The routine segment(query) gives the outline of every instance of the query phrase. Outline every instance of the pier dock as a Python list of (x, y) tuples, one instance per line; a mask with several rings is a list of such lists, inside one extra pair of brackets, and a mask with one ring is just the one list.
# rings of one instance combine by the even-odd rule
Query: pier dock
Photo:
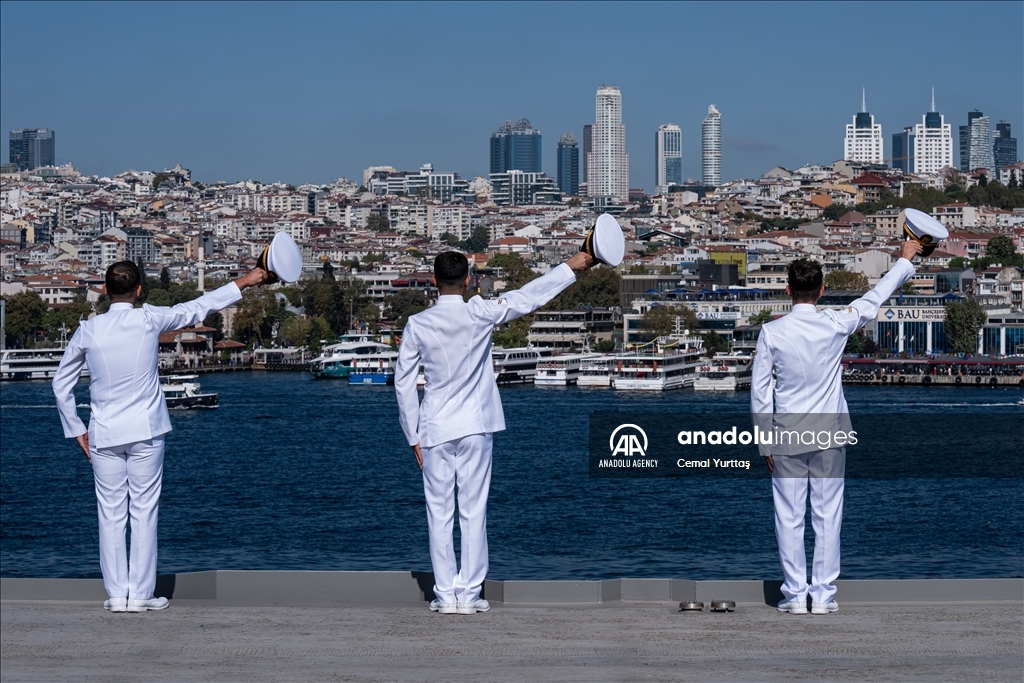
[[(203, 572), (162, 579), (161, 589), (175, 592), (169, 610), (139, 614), (107, 614), (97, 600), (81, 601), (82, 590), (96, 592), (98, 580), (4, 579), (0, 619), (4, 681), (270, 681), (274, 680), (417, 681), (932, 681), (1019, 681), (1024, 653), (1022, 579), (839, 582), (840, 612), (824, 616), (782, 614), (764, 601), (776, 583), (755, 581), (682, 581), (666, 579), (618, 579), (610, 581), (488, 581), (492, 611), (472, 616), (440, 615), (427, 611), (422, 586), (429, 588), (430, 575), (404, 572)], [(736, 612), (680, 613), (677, 599), (736, 599)]]

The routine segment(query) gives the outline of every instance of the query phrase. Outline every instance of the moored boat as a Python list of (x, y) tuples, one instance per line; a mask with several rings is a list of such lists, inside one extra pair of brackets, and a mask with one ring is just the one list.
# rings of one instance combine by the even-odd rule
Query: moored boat
[(493, 347), (492, 352), (492, 358), (494, 374), (498, 384), (532, 383), (536, 375), (537, 366), (541, 359), (551, 357), (552, 349), (540, 349), (532, 347), (522, 347), (505, 349), (501, 347)]
[(577, 384), (580, 377), (581, 368), (583, 363), (595, 357), (595, 354), (579, 353), (581, 354), (566, 354), (543, 359), (538, 362), (534, 379), (534, 384), (538, 386), (566, 386)]
[(182, 409), (197, 408), (216, 408), (219, 400), (217, 393), (213, 392), (201, 393), (201, 386), (197, 380), (199, 375), (170, 375), (160, 377), (160, 383), (168, 408)]
[(703, 351), (703, 339), (699, 337), (672, 336), (638, 347), (635, 352), (615, 355), (611, 369), (611, 384), (614, 389), (644, 391), (667, 391), (691, 386), (695, 380)]
[(383, 353), (390, 351), (391, 347), (385, 344), (375, 342), (367, 335), (346, 335), (341, 342), (325, 346), (319, 356), (310, 362), (310, 373), (316, 378), (348, 378), (350, 374), (353, 360), (361, 356)]
[(749, 389), (751, 385), (752, 367), (752, 356), (743, 352), (729, 353), (718, 352), (714, 357), (706, 360), (699, 370), (698, 376), (694, 382), (693, 386), (696, 391), (732, 391)]
[(393, 385), (398, 356), (398, 352), (388, 351), (386, 352), (357, 356), (352, 361), (348, 380), (351, 385)]
[[(5, 349), (0, 356), (0, 380), (10, 381), (27, 380), (48, 380), (53, 378), (65, 351), (63, 348), (36, 348), (32, 349)], [(88, 367), (84, 366), (81, 373), (81, 377), (89, 377)]]

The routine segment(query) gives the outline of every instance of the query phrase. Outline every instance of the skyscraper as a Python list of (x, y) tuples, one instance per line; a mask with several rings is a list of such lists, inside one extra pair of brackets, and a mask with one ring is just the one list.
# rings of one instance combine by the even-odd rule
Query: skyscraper
[(716, 186), (721, 184), (722, 173), (721, 168), (721, 114), (713, 104), (708, 107), (708, 113), (702, 124), (702, 184), (708, 186)]
[(922, 123), (904, 129), (903, 133), (893, 135), (892, 168), (901, 168), (904, 172), (918, 174), (939, 172), (944, 168), (953, 167), (953, 144), (950, 124), (946, 124), (942, 115), (935, 111), (934, 91), (933, 89), (931, 110), (922, 117)]
[(622, 121), (622, 99), (619, 87), (602, 85), (596, 92), (596, 119), (592, 129), (592, 150), (587, 157), (587, 172), (588, 195), (592, 197), (607, 197), (620, 202), (627, 202), (629, 194), (629, 162), (625, 142), (625, 127)]
[(562, 194), (573, 196), (579, 194), (579, 152), (577, 140), (570, 131), (562, 135), (559, 141), (557, 149), (557, 183)]
[(25, 129), (10, 131), (9, 144), (9, 162), (17, 166), (19, 170), (31, 170), (42, 166), (55, 166), (55, 132), (43, 127), (42, 129)]
[(588, 175), (588, 156), (593, 150), (592, 144), (593, 124), (586, 124), (583, 126), (582, 157), (582, 174), (583, 182), (586, 182)]
[(1015, 138), (1011, 137), (1011, 124), (1002, 121), (996, 124), (996, 129), (993, 147), (993, 153), (995, 168), (997, 172), (1001, 169), (1013, 164), (1017, 163), (1017, 142)]
[(846, 124), (846, 133), (844, 143), (844, 160), (848, 161), (878, 164), (884, 164), (884, 145), (881, 125), (874, 122), (874, 117), (866, 109), (866, 94), (862, 90), (862, 110), (854, 116), (852, 124)]
[(533, 128), (529, 120), (524, 118), (516, 122), (506, 121), (490, 137), (490, 173), (502, 173), (512, 170), (536, 173), (541, 172), (541, 133)]
[(656, 130), (656, 192), (665, 193), (670, 185), (682, 185), (682, 135), (680, 127), (674, 124), (663, 124)]
[(959, 127), (960, 155), (960, 171), (969, 172), (978, 169), (987, 169), (991, 177), (995, 167), (989, 117), (984, 116), (982, 112), (976, 110), (968, 113), (968, 125)]

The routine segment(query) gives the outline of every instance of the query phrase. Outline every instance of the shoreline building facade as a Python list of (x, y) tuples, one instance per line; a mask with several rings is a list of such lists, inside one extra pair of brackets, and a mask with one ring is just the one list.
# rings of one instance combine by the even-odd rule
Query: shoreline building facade
[(670, 185), (682, 185), (682, 135), (680, 127), (675, 124), (663, 124), (656, 130), (656, 193), (663, 194), (667, 192)]
[(990, 177), (996, 167), (993, 157), (993, 145), (991, 134), (990, 118), (977, 110), (968, 113), (968, 125), (959, 126), (960, 170), (967, 173), (979, 169), (986, 169)]
[(866, 111), (866, 96), (862, 91), (862, 108), (853, 118), (853, 122), (846, 125), (846, 131), (844, 143), (844, 161), (876, 164), (884, 164), (884, 144), (881, 124), (875, 124), (874, 116)]
[(524, 118), (514, 123), (510, 120), (505, 121), (490, 137), (490, 173), (504, 173), (514, 169), (529, 173), (538, 173), (542, 172), (541, 147), (542, 134), (533, 127), (528, 119)]
[(906, 173), (936, 173), (947, 167), (953, 167), (953, 144), (950, 124), (945, 123), (942, 113), (936, 112), (933, 93), (931, 110), (924, 115), (921, 123), (905, 128), (902, 133), (893, 134), (892, 145), (892, 168), (897, 168)]
[(46, 128), (39, 129), (24, 129), (9, 131), (9, 163), (17, 167), (19, 171), (33, 170), (37, 168), (55, 166), (55, 132)]
[(557, 181), (559, 189), (563, 195), (574, 196), (579, 195), (579, 154), (578, 141), (571, 132), (566, 132), (560, 138), (557, 149)]
[(718, 186), (722, 183), (721, 156), (721, 114), (713, 104), (708, 107), (708, 113), (702, 124), (702, 184), (706, 186)]
[(996, 124), (996, 129), (993, 144), (993, 154), (996, 171), (997, 173), (1008, 166), (1016, 164), (1018, 160), (1017, 153), (1017, 140), (1011, 136), (1011, 124), (1002, 120)]
[(609, 198), (616, 202), (627, 202), (629, 195), (629, 162), (625, 139), (625, 127), (622, 121), (622, 99), (620, 89), (616, 86), (601, 85), (596, 92), (595, 122), (592, 127), (592, 150), (587, 156), (587, 189), (589, 197), (600, 197)]

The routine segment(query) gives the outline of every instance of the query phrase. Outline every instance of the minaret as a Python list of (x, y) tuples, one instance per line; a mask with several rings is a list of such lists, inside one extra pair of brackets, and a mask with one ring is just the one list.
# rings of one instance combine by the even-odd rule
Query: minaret
[(202, 231), (200, 231), (199, 240), (199, 250), (198, 273), (198, 292), (205, 293), (205, 284), (204, 280), (205, 272), (205, 249)]

